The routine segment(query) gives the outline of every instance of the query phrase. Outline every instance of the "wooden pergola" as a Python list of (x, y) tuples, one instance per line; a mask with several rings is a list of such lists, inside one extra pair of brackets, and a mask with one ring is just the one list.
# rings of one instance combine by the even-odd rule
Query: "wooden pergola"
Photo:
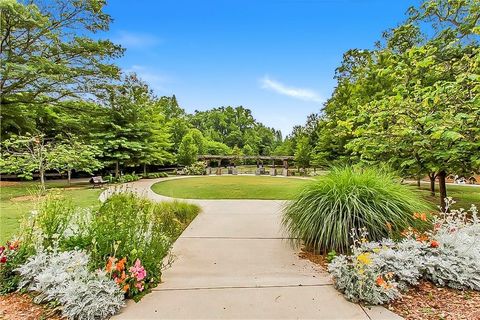
[[(210, 167), (211, 162), (216, 162), (218, 167), (221, 167), (222, 161), (227, 159), (229, 162), (229, 166), (235, 166), (235, 161), (242, 160), (255, 160), (257, 164), (257, 168), (263, 168), (263, 162), (270, 162), (274, 173), (271, 175), (276, 175), (276, 168), (275, 161), (282, 161), (283, 175), (288, 175), (288, 168), (289, 164), (288, 161), (293, 161), (295, 157), (291, 156), (246, 156), (224, 155), (199, 155), (197, 160), (205, 161), (207, 167)], [(221, 170), (216, 172), (221, 175)]]

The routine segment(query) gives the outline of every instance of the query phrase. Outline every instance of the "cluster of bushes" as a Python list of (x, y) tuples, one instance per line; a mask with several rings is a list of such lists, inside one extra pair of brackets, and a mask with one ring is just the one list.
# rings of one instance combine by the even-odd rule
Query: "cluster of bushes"
[(157, 172), (153, 173), (148, 173), (148, 174), (143, 176), (143, 178), (150, 179), (161, 178), (168, 177), (168, 174), (165, 172)]
[(180, 202), (166, 202), (156, 203), (130, 193), (114, 194), (97, 210), (76, 209), (61, 199), (51, 197), (45, 200), (38, 211), (34, 211), (23, 226), (24, 233), (15, 242), (11, 242), (5, 247), (0, 247), (0, 289), (3, 294), (22, 288), (36, 293), (35, 301), (40, 302), (54, 301), (60, 304), (64, 316), (73, 319), (103, 319), (117, 312), (122, 305), (124, 298), (139, 299), (159, 283), (163, 266), (163, 258), (168, 256), (172, 244), (184, 229), (199, 212), (198, 206)]
[(418, 284), (420, 279), (426, 279), (438, 285), (461, 289), (469, 289), (480, 290), (480, 221), (475, 205), (469, 211), (459, 210), (448, 210), (453, 201), (447, 198), (447, 208), (445, 212), (429, 214), (430, 208), (419, 194), (408, 187), (399, 183), (393, 174), (381, 169), (369, 168), (344, 168), (332, 170), (327, 176), (306, 186), (294, 201), (287, 205), (284, 211), (283, 224), (292, 237), (301, 240), (309, 249), (326, 254), (331, 262), (328, 267), (333, 277), (336, 288), (343, 293), (349, 300), (371, 304), (383, 304), (401, 296), (401, 292), (410, 286)]
[(203, 175), (206, 173), (205, 168), (205, 163), (201, 161), (197, 162), (192, 164), (192, 165), (184, 167), (182, 171), (183, 171), (183, 174), (188, 175)]
[(110, 183), (125, 183), (137, 181), (141, 179), (142, 177), (133, 173), (131, 174), (126, 174), (115, 177), (111, 175), (102, 178), (106, 181)]

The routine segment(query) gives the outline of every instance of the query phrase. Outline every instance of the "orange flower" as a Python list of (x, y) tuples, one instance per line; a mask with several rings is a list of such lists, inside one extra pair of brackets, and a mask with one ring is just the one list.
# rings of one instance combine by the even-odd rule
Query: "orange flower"
[(385, 287), (387, 284), (383, 277), (381, 275), (377, 277), (376, 282), (377, 285), (383, 287)]
[(425, 234), (420, 234), (422, 235), (418, 235), (416, 239), (416, 240), (420, 242), (424, 242), (429, 240), (428, 236)]
[(392, 231), (392, 224), (388, 222), (386, 224), (387, 229), (390, 231)]
[(415, 219), (419, 219), (423, 221), (427, 221), (427, 217), (426, 213), (417, 213), (417, 212), (413, 214), (413, 218)]
[(438, 241), (434, 240), (432, 240), (430, 244), (431, 247), (434, 248), (438, 248), (440, 244)]
[(124, 285), (122, 289), (124, 291), (122, 292), (127, 292), (129, 289), (129, 285), (127, 284), (125, 285)]
[(109, 273), (113, 271), (113, 266), (117, 260), (115, 257), (109, 257), (106, 265), (106, 272)]
[(126, 259), (125, 257), (119, 261), (116, 265), (116, 270), (119, 271), (123, 271), (125, 269)]
[(126, 275), (125, 271), (123, 271), (120, 277), (115, 277), (115, 282), (118, 284), (123, 283), (125, 280), (126, 279)]

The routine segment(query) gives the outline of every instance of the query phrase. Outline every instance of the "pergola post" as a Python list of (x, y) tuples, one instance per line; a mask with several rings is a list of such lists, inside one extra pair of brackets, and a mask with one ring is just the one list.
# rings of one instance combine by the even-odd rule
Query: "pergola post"
[(283, 173), (282, 171), (283, 176), (288, 176), (288, 159), (283, 159)]
[(276, 176), (276, 173), (275, 160), (276, 159), (272, 158), (272, 169), (270, 173), (271, 176)]

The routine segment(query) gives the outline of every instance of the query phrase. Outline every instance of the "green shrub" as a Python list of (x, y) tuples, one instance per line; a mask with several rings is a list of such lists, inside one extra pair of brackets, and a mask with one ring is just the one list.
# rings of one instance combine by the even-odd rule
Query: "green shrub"
[(0, 246), (0, 258), (0, 270), (0, 292), (10, 292), (15, 290), (19, 279), (13, 270), (25, 261), (28, 257), (45, 248), (51, 248), (56, 251), (62, 252), (82, 250), (89, 254), (90, 270), (107, 269), (107, 262), (118, 263), (122, 260), (123, 269), (130, 276), (131, 269), (136, 263), (146, 270), (146, 276), (141, 278), (141, 287), (136, 287), (132, 277), (116, 282), (122, 287), (127, 284), (131, 284), (125, 292), (126, 296), (137, 300), (160, 282), (163, 258), (168, 255), (172, 244), (199, 212), (199, 206), (182, 202), (164, 202), (156, 203), (131, 193), (126, 192), (112, 195), (98, 210), (74, 209), (69, 202), (65, 202), (63, 198), (48, 196), (36, 211), (24, 221), (23, 231), (19, 243), (21, 244), (18, 250), (6, 250)]
[(204, 175), (205, 173), (205, 163), (201, 161), (199, 161), (189, 166), (187, 166), (183, 169), (183, 173), (186, 175)]
[(347, 252), (352, 243), (351, 232), (365, 227), (369, 235), (370, 240), (380, 240), (384, 237), (396, 235), (410, 226), (421, 228), (421, 223), (413, 217), (414, 212), (429, 210), (428, 206), (418, 193), (406, 186), (399, 184), (391, 173), (381, 169), (369, 168), (358, 169), (350, 168), (334, 168), (329, 174), (305, 186), (296, 198), (284, 208), (283, 225), (293, 238), (304, 241), (307, 246), (315, 250), (326, 252), (333, 250), (340, 252)]
[(147, 276), (144, 293), (159, 283), (162, 269), (162, 260), (168, 253), (173, 242), (196, 215), (199, 211), (199, 207), (191, 204), (176, 202), (155, 203), (149, 200), (130, 193), (112, 195), (100, 208), (98, 212), (94, 217), (92, 223), (92, 229), (90, 233), (92, 245), (91, 255), (94, 268), (103, 268), (109, 257), (126, 258), (127, 265), (132, 265), (138, 258), (147, 271)]
[(157, 172), (153, 173), (149, 173), (145, 176), (143, 177), (149, 179), (161, 178), (168, 177), (168, 174), (165, 172)]
[(122, 175), (118, 177), (113, 177), (115, 176), (110, 175), (103, 177), (103, 180), (107, 181), (109, 183), (125, 183), (137, 181), (141, 179), (142, 177), (133, 173), (132, 174), (128, 174)]

